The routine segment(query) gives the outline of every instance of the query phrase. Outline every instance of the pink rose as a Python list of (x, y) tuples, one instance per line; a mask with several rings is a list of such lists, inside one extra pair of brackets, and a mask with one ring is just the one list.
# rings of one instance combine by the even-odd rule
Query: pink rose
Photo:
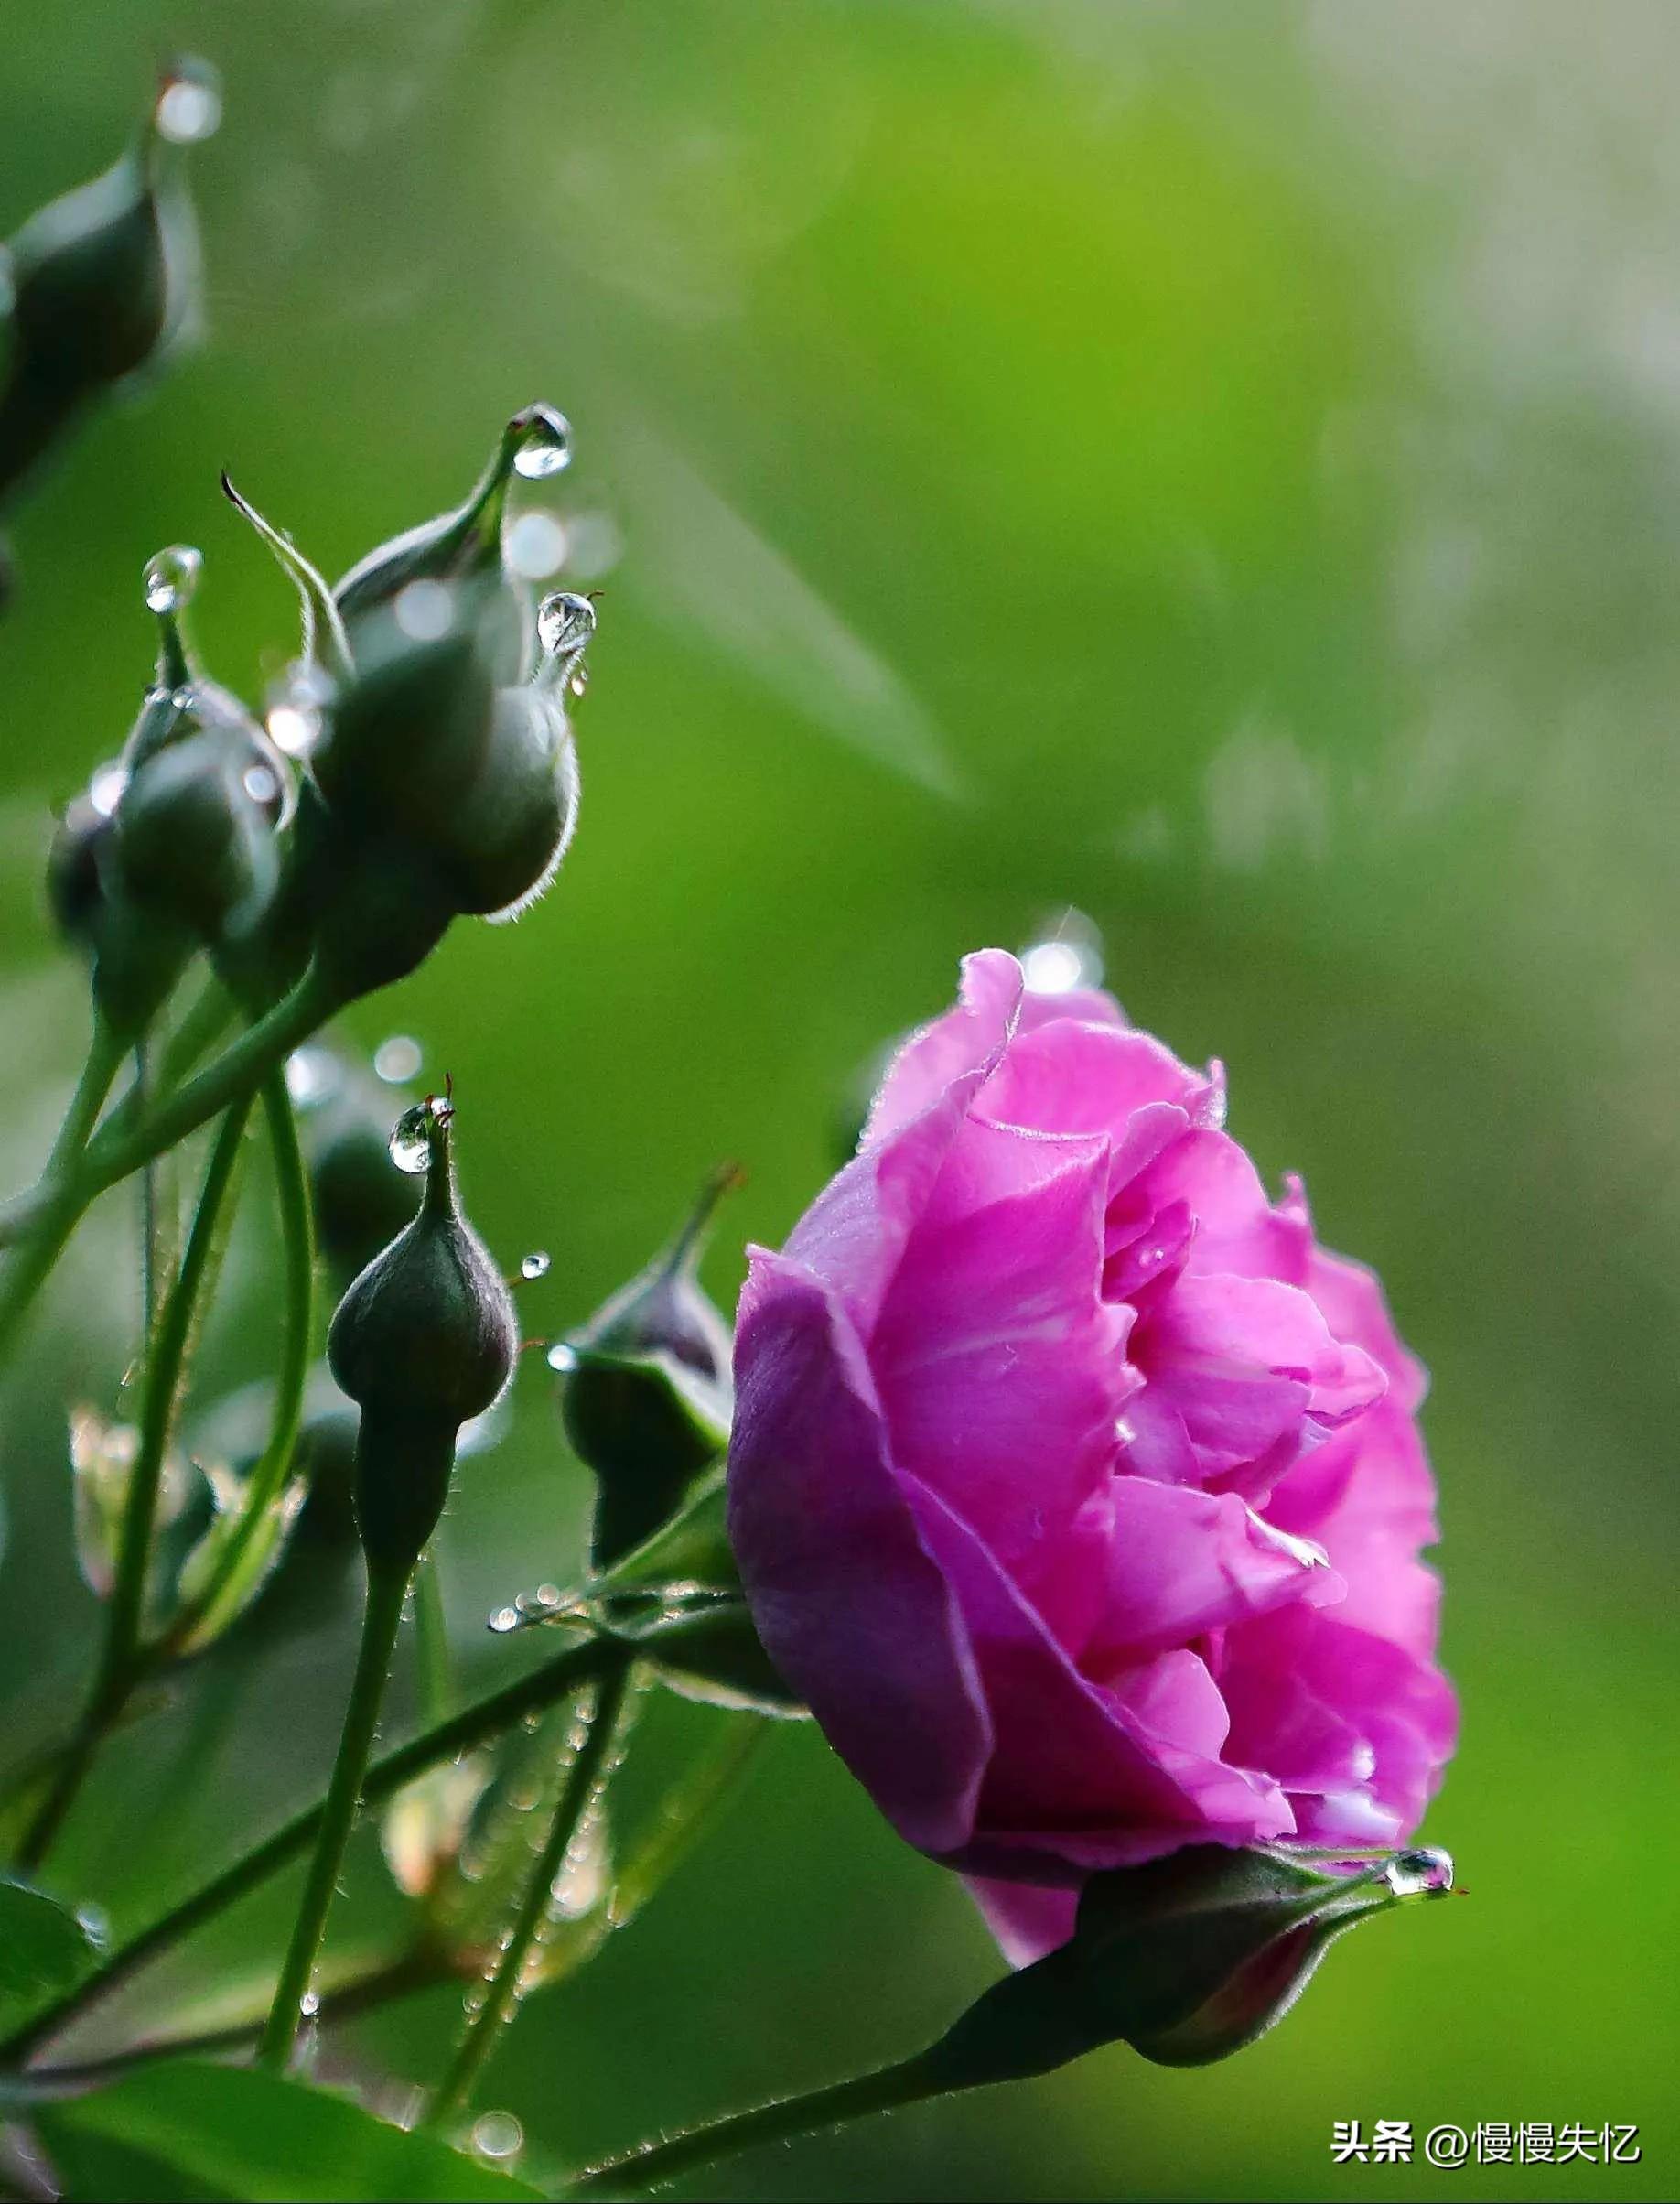
[(1082, 1876), (1198, 1842), (1387, 1845), (1409, 1836), (1438, 1784), (1456, 1733), (1454, 1695), (1434, 1663), (1439, 1585), (1418, 1554), (1436, 1536), (1433, 1483), (1416, 1424), (1425, 1376), (1396, 1338), (1374, 1277), (1317, 1246), (1299, 1184), (1271, 1204), (1245, 1151), (1225, 1134), (1222, 1073), (1190, 1071), (1102, 994), (1030, 995), (1011, 956), (988, 949), (965, 960), (961, 1004), (910, 1039), (886, 1075), (859, 1150), (776, 1253), (755, 1248), (739, 1313), (729, 1486), (730, 1532), (761, 1638), (845, 1759), (908, 1842), (967, 1874), (1007, 1954), (1020, 1961), (1064, 1940)]

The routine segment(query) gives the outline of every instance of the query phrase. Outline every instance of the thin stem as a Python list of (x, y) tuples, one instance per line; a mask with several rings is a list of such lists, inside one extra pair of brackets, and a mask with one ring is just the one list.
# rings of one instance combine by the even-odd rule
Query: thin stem
[(888, 2067), (829, 2086), (738, 2112), (600, 2163), (576, 2177), (565, 2193), (575, 2199), (619, 2189), (647, 2188), (750, 2148), (844, 2124), (856, 2119), (900, 2108), (950, 2091), (952, 2084), (923, 2052)]
[[(95, 1972), (0, 2045), (0, 2064), (14, 2065), (101, 2004), (142, 1969), (256, 1888), (296, 1856), (317, 1836), (324, 1817), (326, 1801), (318, 1799), (112, 1952)], [(362, 1804), (370, 1807), (390, 1797), (433, 1766), (461, 1754), (561, 1700), (612, 1668), (621, 1657), (621, 1648), (610, 1639), (592, 1638), (571, 1648), (525, 1676), (487, 1695), (377, 1760), (368, 1771), (361, 1788)]]
[(451, 2063), (433, 2099), (425, 2124), (444, 2125), (467, 2107), (473, 2089), (521, 1995), (526, 1964), (549, 1912), (555, 1881), (604, 1780), (608, 1756), (620, 1726), (630, 1685), (631, 1662), (628, 1652), (600, 1687), (594, 1705), (581, 1704), (578, 1714), (585, 1726), (565, 1781), (551, 1826), (484, 1997), (472, 2013)]
[(321, 1816), (313, 1861), (259, 2049), (260, 2063), (284, 2071), (291, 2057), (346, 1849), (361, 1799), (382, 1702), (402, 1619), (409, 1575), (408, 1570), (371, 1571), (360, 1647), (338, 1754)]
[[(31, 2069), (27, 2079), (30, 2096), (48, 2098), (73, 2095), (102, 2086), (135, 2069), (171, 2058), (227, 2056), (254, 2048), (262, 2033), (262, 2019), (249, 2018), (213, 2028), (187, 2031), (144, 2039), (102, 2058)], [(393, 1961), (383, 1963), (351, 1978), (322, 1994), (317, 2019), (321, 2026), (348, 2019), (455, 1979), (454, 1972), (439, 1955), (419, 1947)]]
[(422, 1558), (415, 1580), (415, 1604), (421, 1708), (429, 1722), (442, 1721), (454, 1700), (452, 1663), (439, 1570), (436, 1539)]
[(285, 1262), (285, 1303), (282, 1356), (273, 1421), (266, 1446), (250, 1476), (240, 1521), (223, 1550), (212, 1577), (196, 1599), (174, 1618), (154, 1652), (156, 1661), (166, 1661), (189, 1647), (200, 1626), (226, 1593), (264, 1518), (280, 1493), (292, 1463), (302, 1421), (312, 1342), (315, 1253), (312, 1213), (307, 1176), (284, 1070), (275, 1070), (263, 1081), (262, 1100), (273, 1151)]
[[(87, 1058), (50, 1152), (44, 1178), (50, 1181), (72, 1168), (87, 1145), (123, 1060), (125, 1048), (103, 1019), (96, 1014)], [(45, 1218), (37, 1238), (12, 1257), (0, 1290), (0, 1357), (5, 1354), (41, 1284), (48, 1275), (77, 1218), (73, 1215), (65, 1219)]]
[(264, 1077), (339, 1007), (328, 987), (311, 968), (291, 992), (241, 1034), (215, 1061), (151, 1110), (139, 1113), (135, 1121), (110, 1126), (89, 1144), (78, 1170), (51, 1164), (35, 1187), (0, 1208), (0, 1248), (50, 1228), (62, 1211), (70, 1211), (70, 1227), (99, 1194), (188, 1136), (238, 1100), (253, 1093)]
[(197, 1302), (217, 1244), (220, 1216), (240, 1153), (249, 1104), (239, 1104), (228, 1110), (212, 1150), (178, 1276), (168, 1294), (149, 1352), (137, 1450), (126, 1493), (102, 1654), (88, 1702), (70, 1746), (17, 1852), (17, 1864), (26, 1874), (37, 1869), (48, 1853), (105, 1736), (121, 1712), (142, 1669), (138, 1657), (159, 1495)]

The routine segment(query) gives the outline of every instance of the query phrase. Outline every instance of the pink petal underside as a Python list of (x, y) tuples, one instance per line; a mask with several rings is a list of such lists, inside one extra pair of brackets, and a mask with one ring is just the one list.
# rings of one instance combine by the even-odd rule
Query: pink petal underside
[(1078, 1889), (973, 1876), (966, 1878), (967, 1886), (1007, 1961), (1015, 1967), (1026, 1966), (1067, 1941), (1073, 1932), (1079, 1899)]
[(737, 1334), (737, 1400), (728, 1482), (729, 1534), (758, 1627), (773, 1659), (812, 1708), (828, 1737), (909, 1843), (940, 1853), (967, 1842), (992, 1735), (964, 1627), (941, 1571), (923, 1547), (904, 1493), (887, 1457), (884, 1432), (864, 1356), (843, 1312), (820, 1281), (785, 1259), (756, 1249)]
[[(1146, 1719), (1081, 1675), (981, 1541), (932, 1490), (907, 1477), (925, 1545), (940, 1562), (964, 1614), (996, 1738), (975, 1818), (985, 1834), (947, 1855), (950, 1864), (979, 1873), (1067, 1883), (1092, 1867), (1136, 1863), (1192, 1840), (1244, 1842), (1286, 1833), (1294, 1826), (1287, 1804), (1268, 1779), (1213, 1758), (1162, 1731), (1158, 1703)], [(1190, 1718), (1180, 1704), (1179, 1715), (1205, 1734), (1205, 1719), (1199, 1705)]]
[(966, 1081), (977, 1067), (989, 1071), (1002, 1053), (1022, 1010), (1024, 985), (1019, 963), (1005, 951), (985, 948), (964, 958), (958, 1004), (919, 1030), (901, 1046), (886, 1074), (870, 1112), (861, 1144), (866, 1151), (890, 1138), (938, 1103), (953, 1083)]

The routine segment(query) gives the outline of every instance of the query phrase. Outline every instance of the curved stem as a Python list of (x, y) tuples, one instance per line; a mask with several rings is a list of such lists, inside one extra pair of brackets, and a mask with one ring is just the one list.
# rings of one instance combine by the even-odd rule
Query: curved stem
[(155, 1649), (154, 1658), (165, 1662), (189, 1647), (207, 1615), (213, 1612), (242, 1564), (246, 1550), (284, 1485), (295, 1453), (303, 1414), (312, 1341), (315, 1248), (308, 1180), (284, 1070), (274, 1070), (263, 1081), (262, 1099), (273, 1151), (284, 1252), (285, 1293), (282, 1358), (269, 1440), (249, 1479), (240, 1521), (224, 1548), (213, 1576), (195, 1600), (175, 1617)]
[(345, 1852), (361, 1803), (379, 1713), (400, 1626), (410, 1572), (406, 1569), (371, 1571), (360, 1647), (338, 1753), (321, 1817), (313, 1861), (259, 2049), (260, 2063), (284, 2070), (292, 2054)]
[[(87, 1058), (50, 1152), (44, 1178), (52, 1181), (71, 1169), (85, 1149), (126, 1051), (104, 1020), (96, 1014)], [(46, 1220), (34, 1239), (12, 1257), (0, 1289), (0, 1357), (5, 1353), (39, 1289), (51, 1269), (81, 1212), (64, 1217)]]
[(111, 1726), (122, 1711), (142, 1669), (138, 1656), (158, 1498), (198, 1300), (217, 1244), (221, 1215), (242, 1142), (248, 1103), (229, 1108), (212, 1149), (180, 1270), (165, 1303), (149, 1351), (137, 1452), (127, 1486), (102, 1650), (85, 1710), (67, 1754), (17, 1852), (17, 1865), (28, 1874), (44, 1860)]
[(454, 1691), (447, 1618), (438, 1571), (436, 1539), (419, 1563), (415, 1581), (415, 1603), (421, 1708), (430, 1722), (441, 1721), (453, 1702)]
[(523, 1898), (482, 2002), (473, 2013), (426, 2115), (425, 2125), (443, 2125), (466, 2107), (479, 2075), (493, 2051), (521, 1996), (525, 1967), (549, 1912), (554, 1884), (605, 1778), (610, 1751), (620, 1728), (630, 1682), (631, 1658), (626, 1649), (616, 1670), (601, 1685), (593, 1705), (580, 1706), (579, 1716), (586, 1726), (567, 1774), (547, 1836), (533, 1869)]
[(753, 2147), (837, 2126), (856, 2119), (900, 2108), (951, 2091), (951, 2081), (935, 2068), (926, 2051), (886, 2068), (814, 2091), (743, 2111), (600, 2163), (576, 2178), (565, 2193), (569, 2197), (593, 2196), (607, 2191), (645, 2188), (674, 2178), (682, 2173)]
[[(104, 2002), (135, 1974), (253, 1890), (294, 1859), (317, 1835), (324, 1817), (325, 1800), (315, 1801), (119, 1947), (81, 1984), (0, 2044), (0, 2063), (15, 2065)], [(364, 1807), (386, 1799), (417, 1777), (563, 1699), (611, 1669), (621, 1656), (621, 1647), (608, 1638), (591, 1638), (474, 1702), (374, 1762), (361, 1787)]]
[(0, 1247), (13, 1245), (28, 1236), (52, 1230), (54, 1221), (69, 1211), (68, 1230), (99, 1194), (254, 1090), (264, 1076), (340, 1006), (312, 967), (290, 992), (233, 1042), (220, 1057), (150, 1111), (141, 1112), (134, 1122), (110, 1126), (89, 1144), (78, 1169), (51, 1164), (36, 1187), (0, 1208)]

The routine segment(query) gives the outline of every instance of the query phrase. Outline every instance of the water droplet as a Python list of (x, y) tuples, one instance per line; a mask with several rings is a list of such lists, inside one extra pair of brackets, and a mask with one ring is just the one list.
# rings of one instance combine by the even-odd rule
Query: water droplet
[(558, 1373), (565, 1374), (571, 1372), (577, 1367), (576, 1352), (569, 1343), (562, 1341), (556, 1343), (549, 1348), (545, 1358), (549, 1367)]
[(529, 1281), (538, 1280), (545, 1276), (551, 1268), (552, 1259), (546, 1251), (537, 1250), (528, 1254), (522, 1259), (520, 1268), (520, 1274), (522, 1280)]
[(285, 1073), (287, 1092), (295, 1107), (307, 1110), (319, 1106), (338, 1091), (342, 1082), (342, 1067), (332, 1052), (321, 1046), (307, 1046), (293, 1053), (286, 1060)]
[(539, 634), (543, 647), (552, 657), (567, 657), (578, 654), (593, 636), (597, 622), (596, 609), (588, 598), (570, 591), (555, 592), (544, 600), (538, 614)]
[(392, 1160), (398, 1169), (410, 1175), (423, 1174), (430, 1169), (435, 1119), (431, 1104), (422, 1103), (404, 1112), (395, 1124), (390, 1136), (389, 1150)]
[(507, 2160), (516, 2155), (523, 2145), (523, 2130), (517, 2118), (506, 2112), (489, 2112), (480, 2116), (470, 2132), (473, 2149), (481, 2155), (495, 2160)]
[(171, 694), (169, 701), (176, 710), (184, 712), (192, 708), (195, 702), (195, 693), (190, 684), (178, 686)]
[(318, 2016), (320, 2005), (319, 1994), (312, 1990), (304, 1993), (299, 2002), (299, 2012), (304, 2020), (312, 2020)]
[(202, 569), (202, 557), (198, 549), (188, 546), (172, 546), (157, 553), (146, 565), (144, 574), (145, 600), (148, 610), (160, 616), (178, 613), (192, 600)]
[(1390, 1886), (1398, 1897), (1450, 1891), (1453, 1884), (1454, 1867), (1450, 1854), (1438, 1847), (1423, 1847), (1399, 1852), (1385, 1871)]
[(520, 1618), (517, 1609), (512, 1605), (506, 1605), (493, 1612), (489, 1619), (488, 1627), (493, 1634), (505, 1635), (520, 1627)]
[(307, 757), (319, 739), (321, 721), (319, 712), (289, 699), (284, 699), (271, 706), (267, 718), (267, 731), (278, 749), (287, 756), (299, 759)]
[(406, 1034), (393, 1034), (382, 1043), (375, 1051), (372, 1061), (376, 1075), (387, 1084), (403, 1085), (419, 1075), (423, 1061), (423, 1053), (417, 1041)]
[(117, 761), (113, 761), (97, 769), (91, 778), (88, 794), (89, 805), (99, 816), (108, 818), (113, 815), (126, 787), (129, 776), (126, 767)]
[(529, 419), (514, 455), (514, 468), (521, 476), (531, 481), (544, 479), (562, 471), (569, 465), (572, 455), (572, 436), (570, 427), (564, 416), (552, 406), (540, 405), (529, 408)]
[(243, 788), (253, 801), (260, 805), (268, 805), (280, 794), (279, 783), (273, 771), (264, 765), (253, 765), (246, 771), (242, 778)]
[(424, 578), (408, 583), (397, 595), (393, 609), (397, 624), (407, 636), (417, 642), (438, 641), (449, 632), (455, 618), (455, 594), (446, 583)]
[(1069, 907), (1042, 935), (1021, 952), (1020, 962), (1027, 989), (1036, 994), (1055, 996), (1101, 985), (1104, 965), (1101, 937), (1093, 923), (1078, 911)]
[(221, 123), (222, 109), (220, 83), (214, 71), (203, 61), (192, 60), (177, 63), (163, 79), (154, 112), (155, 125), (159, 135), (171, 143), (184, 145), (201, 143), (214, 135)]
[(507, 564), (515, 574), (528, 580), (542, 580), (558, 572), (565, 562), (567, 545), (566, 530), (555, 515), (533, 510), (518, 516), (506, 535), (505, 550)]

